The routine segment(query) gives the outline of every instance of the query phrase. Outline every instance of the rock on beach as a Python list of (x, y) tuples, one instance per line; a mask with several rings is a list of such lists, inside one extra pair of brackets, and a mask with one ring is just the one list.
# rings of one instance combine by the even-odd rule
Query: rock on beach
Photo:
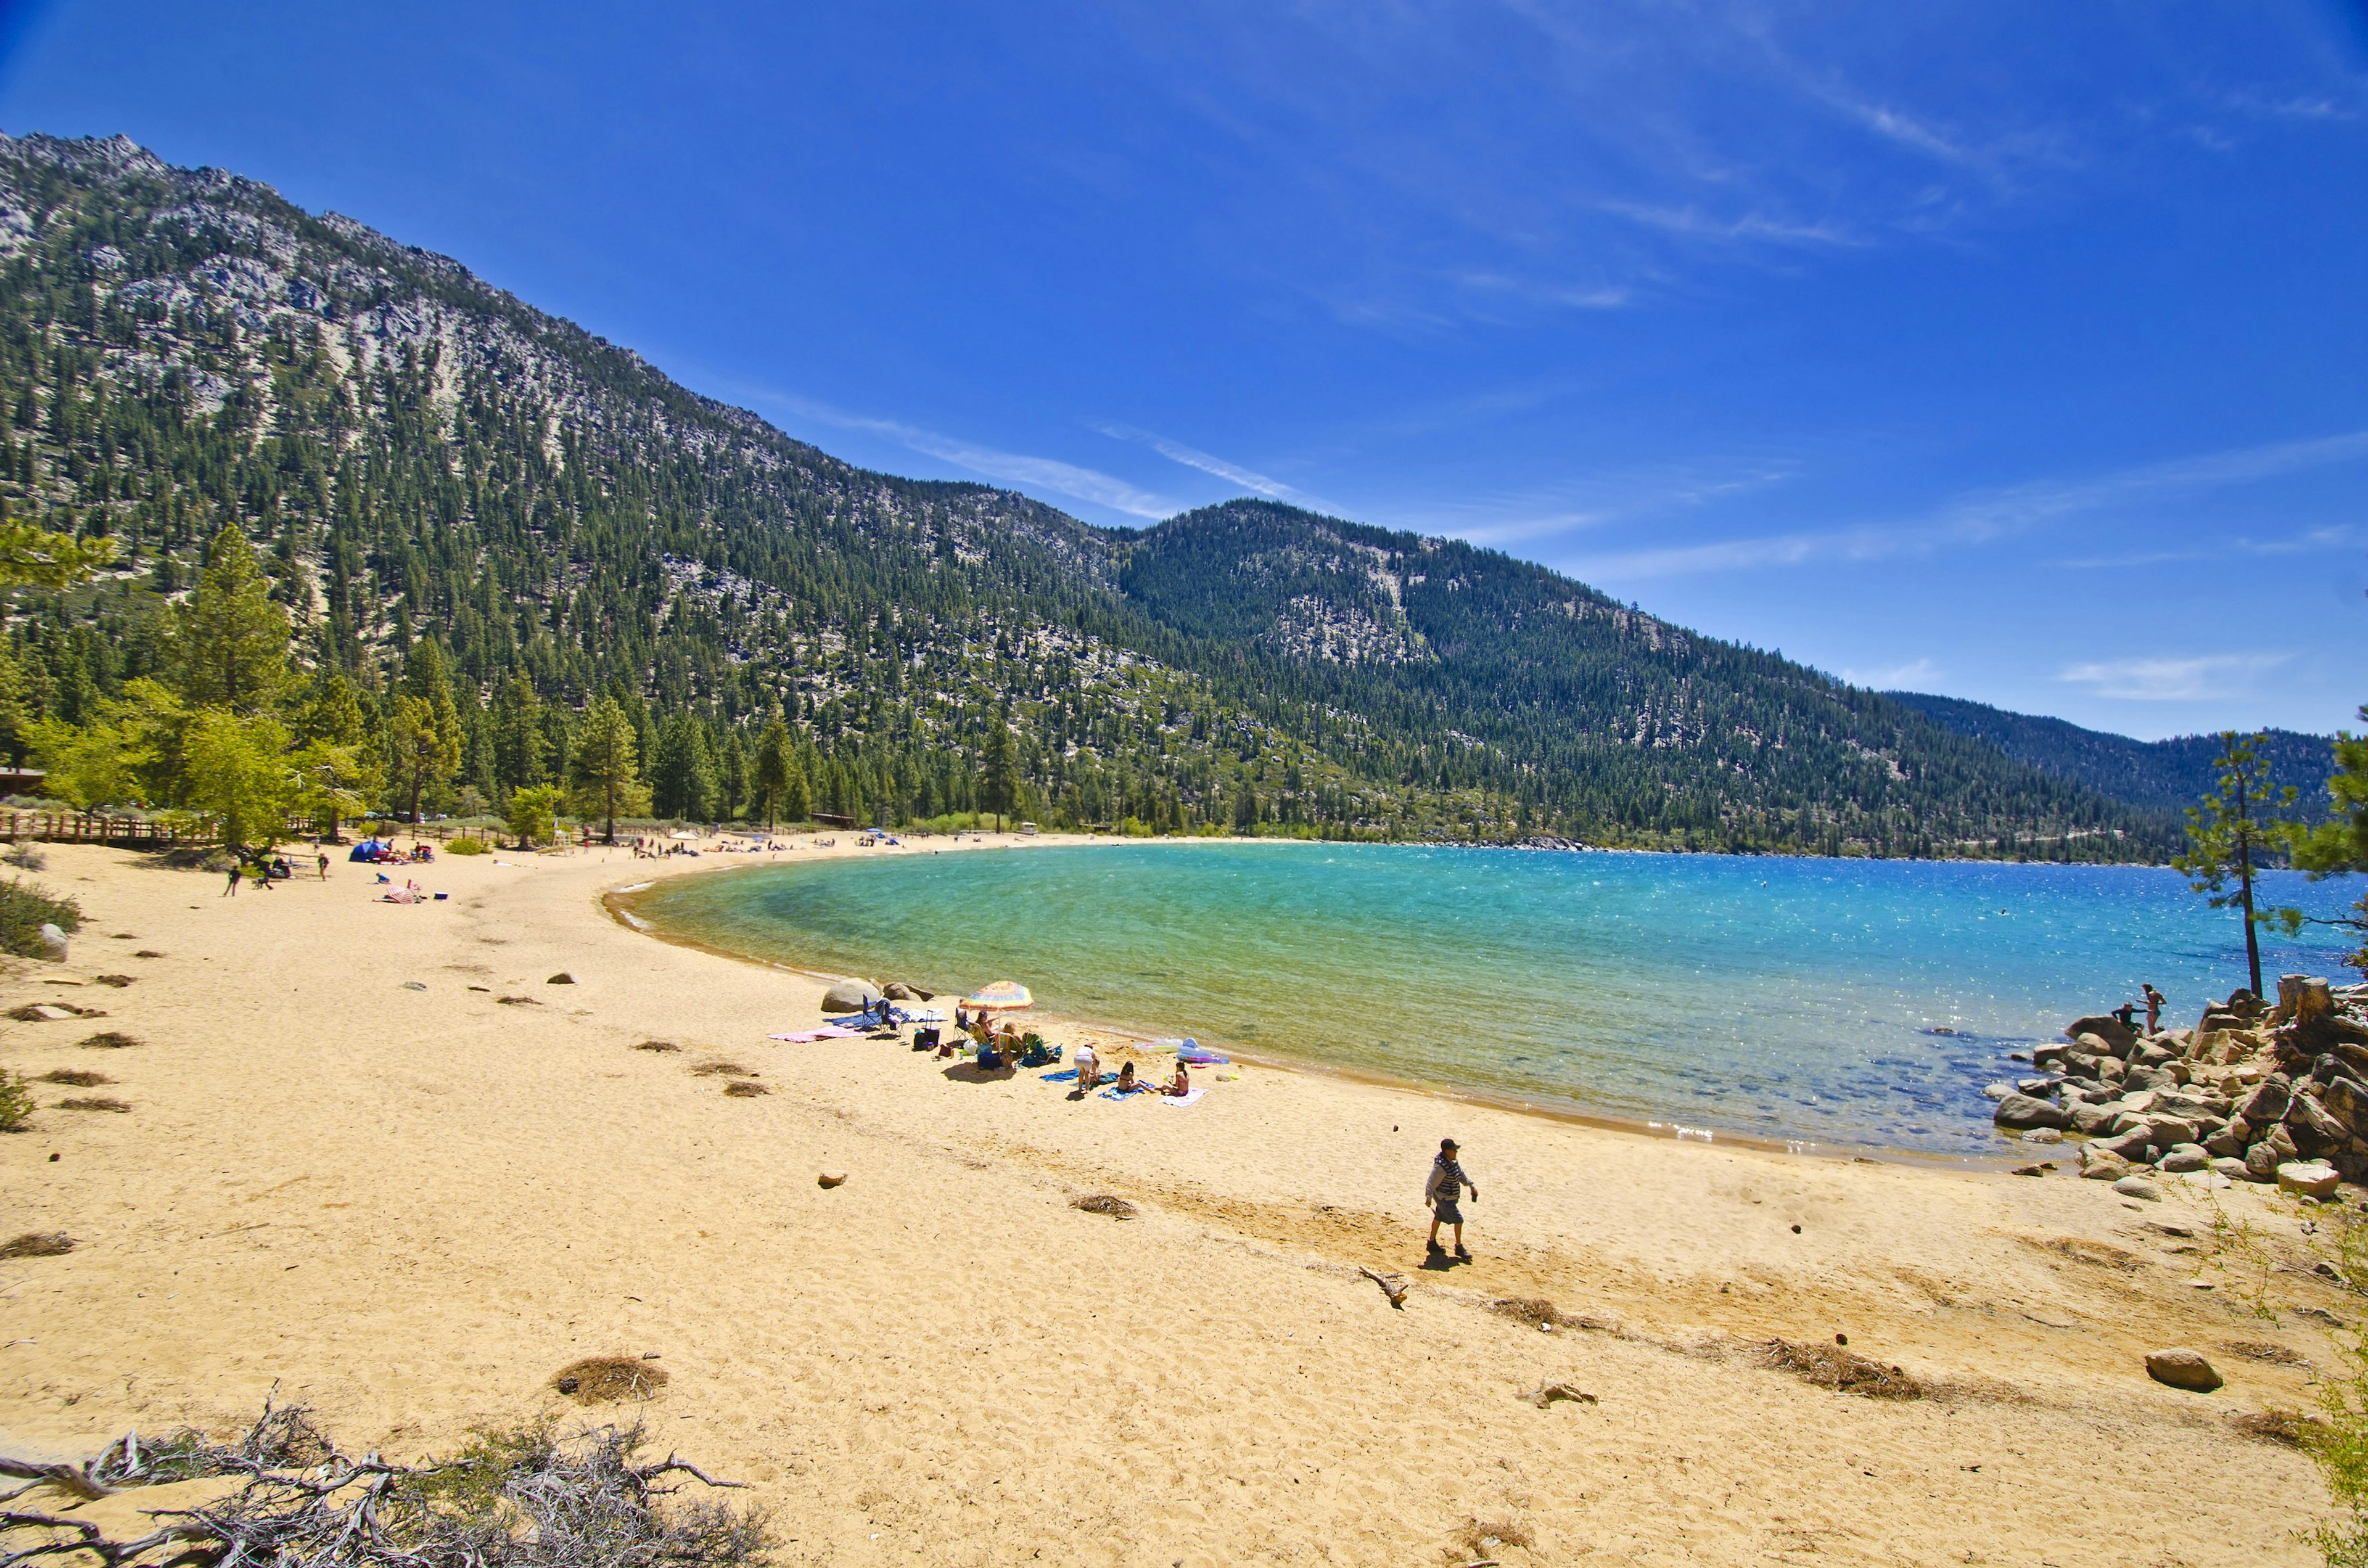
[(2189, 1348), (2167, 1348), (2148, 1353), (2146, 1358), (2146, 1371), (2155, 1381), (2175, 1388), (2195, 1392), (2211, 1392), (2222, 1387), (2225, 1381), (2202, 1353)]

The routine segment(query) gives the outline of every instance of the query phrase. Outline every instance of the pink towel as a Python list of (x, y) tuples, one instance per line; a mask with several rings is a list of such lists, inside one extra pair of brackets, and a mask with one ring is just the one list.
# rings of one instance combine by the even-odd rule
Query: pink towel
[(797, 1032), (776, 1034), (768, 1037), (775, 1040), (804, 1043), (831, 1039), (855, 1037), (860, 1031), (834, 1025), (828, 1025), (818, 1028)]

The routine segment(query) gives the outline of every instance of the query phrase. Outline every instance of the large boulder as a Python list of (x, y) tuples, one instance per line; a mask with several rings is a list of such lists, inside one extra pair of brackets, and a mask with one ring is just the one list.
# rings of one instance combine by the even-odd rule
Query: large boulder
[(2158, 1115), (2146, 1119), (2151, 1142), (2156, 1147), (2166, 1149), (2196, 1142), (2201, 1134), (2197, 1123), (2190, 1119)]
[(2093, 1141), (2088, 1147), (2114, 1155), (2129, 1163), (2139, 1163), (2147, 1157), (2151, 1142), (2150, 1132), (2143, 1126), (2134, 1131)]
[(2122, 1114), (2118, 1107), (2111, 1104), (2096, 1105), (2084, 1103), (2068, 1108), (2071, 1130), (2084, 1137), (2094, 1137), (2106, 1133), (2116, 1118)]
[(2121, 1196), (2146, 1201), (2160, 1201), (2162, 1197), (2161, 1189), (2140, 1175), (2132, 1174), (2113, 1182), (2111, 1190)]
[(2347, 1076), (2339, 1076), (2330, 1080), (2317, 1096), (2321, 1108), (2354, 1135), (2368, 1133), (2368, 1091)]
[(2282, 1163), (2275, 1169), (2274, 1176), (2278, 1186), (2283, 1190), (2312, 1199), (2330, 1199), (2336, 1196), (2340, 1180), (2338, 1172), (2330, 1165), (2316, 1161)]
[(2179, 1081), (2174, 1072), (2168, 1068), (2138, 1065), (2127, 1068), (2121, 1080), (2125, 1092), (2140, 1089), (2166, 1090), (2177, 1087)]
[(2243, 1160), (2247, 1179), (2260, 1183), (2274, 1182), (2279, 1157), (2269, 1142), (2261, 1142), (2248, 1149)]
[(2291, 1096), (2291, 1085), (2283, 1074), (2272, 1074), (2265, 1079), (2237, 1105), (2235, 1111), (2254, 1128), (2266, 1128), (2278, 1122), (2285, 1114)]
[(2325, 1015), (2331, 1009), (2332, 1002), (2329, 983), (2326, 978), (2287, 973), (2279, 977), (2278, 998), (2271, 1017), (2278, 1022), (2308, 1022)]
[(2119, 1154), (2100, 1148), (2093, 1142), (2081, 1146), (2080, 1154), (2082, 1178), (2114, 1181), (2130, 1174), (2129, 1162)]
[(2210, 1392), (2222, 1387), (2225, 1381), (2202, 1353), (2190, 1348), (2169, 1348), (2149, 1352), (2146, 1358), (2146, 1370), (2151, 1378), (2169, 1386), (2191, 1392)]
[(2215, 1157), (2236, 1159), (2239, 1165), (2247, 1142), (2232, 1127), (2223, 1129), (2203, 1141), (2205, 1149)]
[(2021, 1131), (2040, 1128), (2060, 1129), (2067, 1125), (2069, 1119), (2065, 1110), (2052, 1102), (2020, 1093), (2010, 1093), (1999, 1102), (1994, 1113), (1994, 1124), (2002, 1131)]
[(2055, 1067), (2071, 1051), (2072, 1047), (2066, 1044), (2046, 1044), (2035, 1048), (2031, 1054), (2032, 1063), (2036, 1068), (2048, 1069)]
[(2065, 1032), (2066, 1038), (2078, 1041), (2082, 1035), (2095, 1035), (2107, 1043), (2116, 1054), (2124, 1053), (2134, 1045), (2136, 1038), (2135, 1031), (2112, 1016), (2100, 1015), (2082, 1017), (2066, 1026)]
[(2191, 1142), (2174, 1145), (2161, 1158), (2158, 1168), (2167, 1174), (2181, 1174), (2204, 1170), (2212, 1164), (2212, 1158), (2204, 1148)]
[(2349, 1145), (2351, 1131), (2328, 1114), (2314, 1095), (2304, 1091), (2294, 1096), (2282, 1126), (2286, 1130), (2298, 1154), (2306, 1159), (2314, 1159), (2339, 1152)]
[(824, 995), (821, 1006), (825, 1014), (849, 1014), (862, 1011), (878, 1004), (882, 994), (879, 988), (870, 982), (857, 979), (845, 979), (833, 983)]

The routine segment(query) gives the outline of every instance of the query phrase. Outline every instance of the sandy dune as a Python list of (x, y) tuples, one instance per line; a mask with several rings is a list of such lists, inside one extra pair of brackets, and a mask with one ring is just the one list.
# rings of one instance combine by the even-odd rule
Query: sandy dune
[[(1676, 1143), (1312, 1074), (1250, 1068), (1190, 1108), (1069, 1099), (1030, 1072), (996, 1083), (884, 1042), (768, 1043), (817, 1019), (813, 980), (644, 937), (606, 915), (599, 893), (651, 876), (728, 870), (733, 859), (636, 863), (621, 853), (446, 861), (420, 878), (451, 900), (412, 909), (374, 903), (365, 869), (226, 900), (215, 877), (155, 869), (125, 852), (57, 847), (44, 881), (79, 896), (91, 919), (67, 966), (17, 966), (0, 1005), (65, 996), (108, 1020), (0, 1024), (0, 1066), (85, 1069), (127, 1102), (128, 1115), (45, 1108), (30, 1133), (0, 1139), (0, 1233), (69, 1231), (72, 1255), (0, 1263), (0, 1450), (88, 1453), (125, 1428), (239, 1425), (271, 1389), (311, 1402), (347, 1445), (423, 1456), (475, 1425), (564, 1409), (548, 1380), (581, 1355), (656, 1352), (672, 1383), (643, 1409), (657, 1445), (756, 1484), (792, 1562), (1091, 1564), (1677, 1562), (2306, 1563), (2291, 1536), (2324, 1502), (2305, 1460), (2232, 1429), (2230, 1413), (2308, 1404), (2307, 1372), (2221, 1351), (2227, 1341), (2282, 1343), (2327, 1366), (2333, 1349), (2295, 1307), (2353, 1310), (2328, 1286), (2274, 1276), (2267, 1319), (2213, 1262), (2209, 1213), (2189, 1195), (2143, 1208), (2062, 1172), (2040, 1180)], [(1934, 1386), (1916, 1402), (1842, 1396), (1760, 1364), (1751, 1341), (1834, 1339)], [(1452, 1131), (1479, 1185), (1469, 1267), (1423, 1269), (1421, 1178), (1439, 1136)], [(2151, 1384), (2143, 1352), (2180, 1343), (2212, 1353), (2229, 1386), (2205, 1397)], [(1616, 1330), (1542, 1332), (1484, 1309), (1508, 1295), (1543, 1297)], [(2273, 1233), (2295, 1220), (2251, 1189), (2223, 1195), (2230, 1213)], [(1406, 1272), (1416, 1288), (1396, 1312), (1358, 1267)], [(710, 1062), (751, 1068), (769, 1094), (730, 1098)], [(1131, 1222), (1071, 1208), (1089, 1191), (1137, 1201)], [(1597, 1396), (1538, 1409), (1523, 1396), (1552, 1381)], [(123, 990), (51, 984), (59, 975), (133, 974)], [(137, 1037), (127, 1050), (78, 1045), (99, 1028)], [(1481, 1548), (1474, 1521), (1533, 1541)]]

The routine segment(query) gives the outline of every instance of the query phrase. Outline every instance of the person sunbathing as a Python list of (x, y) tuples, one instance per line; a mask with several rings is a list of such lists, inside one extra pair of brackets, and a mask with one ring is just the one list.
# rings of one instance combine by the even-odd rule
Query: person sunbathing
[(1122, 1063), (1114, 1085), (1115, 1092), (1122, 1096), (1148, 1086), (1138, 1080), (1134, 1062), (1130, 1059)]
[(1190, 1095), (1190, 1087), (1188, 1068), (1180, 1057), (1177, 1063), (1174, 1076), (1167, 1084), (1162, 1086), (1161, 1092), (1165, 1096), (1182, 1097)]

